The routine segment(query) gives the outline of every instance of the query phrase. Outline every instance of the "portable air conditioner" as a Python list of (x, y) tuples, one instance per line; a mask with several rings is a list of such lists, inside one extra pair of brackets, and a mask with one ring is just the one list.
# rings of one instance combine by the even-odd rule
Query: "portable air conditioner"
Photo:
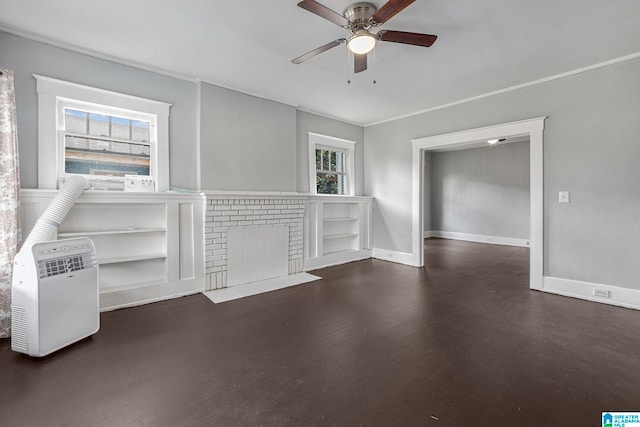
[(88, 237), (77, 238), (36, 243), (20, 251), (15, 257), (12, 287), (12, 350), (38, 357), (44, 356), (95, 333), (99, 330), (99, 311), (98, 266), (94, 245)]

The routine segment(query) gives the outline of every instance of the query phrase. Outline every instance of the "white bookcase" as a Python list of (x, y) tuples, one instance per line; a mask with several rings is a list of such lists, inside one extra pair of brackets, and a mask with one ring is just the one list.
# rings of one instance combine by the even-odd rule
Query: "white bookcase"
[(371, 257), (371, 239), (372, 231), (371, 220), (372, 198), (368, 197), (333, 196), (311, 196), (307, 202), (305, 232), (306, 236), (305, 255), (305, 270), (309, 270), (322, 267), (339, 264)]
[[(204, 205), (203, 195), (198, 194), (98, 192), (85, 191), (58, 229), (57, 239), (85, 236), (91, 238), (95, 245), (99, 264), (100, 298), (101, 309), (105, 310), (134, 305), (202, 291), (204, 287), (203, 213)], [(50, 190), (22, 190), (22, 212), (24, 237), (57, 192)]]

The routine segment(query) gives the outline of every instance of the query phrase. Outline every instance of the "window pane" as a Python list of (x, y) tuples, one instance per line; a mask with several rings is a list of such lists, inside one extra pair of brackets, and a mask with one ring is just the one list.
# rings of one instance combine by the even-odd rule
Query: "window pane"
[(127, 153), (127, 155), (130, 151), (130, 144), (126, 143), (114, 142), (112, 140), (111, 145), (111, 151), (115, 153)]
[(83, 149), (85, 150), (89, 148), (89, 144), (87, 139), (85, 138), (81, 138), (69, 136), (66, 136), (65, 141), (65, 145), (67, 149)]
[(132, 154), (149, 157), (150, 155), (150, 146), (146, 145), (138, 144), (130, 144), (131, 154)]
[(347, 176), (345, 175), (339, 175), (338, 178), (338, 194), (342, 195), (347, 194)]
[(329, 162), (330, 164), (329, 158), (330, 152), (326, 150), (322, 150), (322, 170), (328, 171), (329, 169)]
[(146, 142), (150, 142), (150, 127), (149, 122), (133, 120), (131, 121), (132, 127), (132, 133), (131, 140), (135, 141)]
[(89, 113), (89, 134), (99, 136), (109, 136), (109, 116), (93, 113)]
[(128, 119), (117, 117), (112, 117), (112, 121), (111, 136), (114, 138), (123, 139), (127, 139), (127, 140), (131, 139), (130, 130), (130, 125), (131, 121)]
[(321, 151), (320, 149), (316, 149), (315, 151), (316, 163), (316, 170), (321, 170)]
[(317, 194), (339, 194), (338, 189), (338, 178), (336, 174), (326, 173), (317, 173)]
[(89, 143), (89, 148), (90, 150), (103, 151), (109, 151), (110, 149), (110, 142), (108, 141), (92, 139), (88, 139)]
[(87, 133), (87, 113), (82, 111), (75, 110), (69, 109), (65, 109), (65, 129), (70, 132), (85, 134)]
[(336, 169), (336, 171), (341, 172), (345, 172), (345, 153), (341, 152), (337, 152)]
[(150, 169), (149, 147), (140, 144), (120, 143), (90, 139), (85, 139), (85, 145), (90, 148), (79, 147), (83, 138), (65, 136), (65, 172), (92, 175), (102, 175), (123, 176), (127, 174), (149, 175)]
[(336, 171), (336, 152), (330, 152), (330, 162), (331, 160), (330, 169), (332, 171)]

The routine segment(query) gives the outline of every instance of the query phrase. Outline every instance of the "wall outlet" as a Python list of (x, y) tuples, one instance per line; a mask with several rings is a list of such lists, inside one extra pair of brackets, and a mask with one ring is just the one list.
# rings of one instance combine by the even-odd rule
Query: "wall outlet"
[(559, 192), (559, 203), (570, 203), (570, 195), (568, 191), (563, 191)]
[(594, 288), (593, 291), (593, 295), (595, 296), (607, 298), (610, 298), (610, 292), (611, 291), (602, 289)]

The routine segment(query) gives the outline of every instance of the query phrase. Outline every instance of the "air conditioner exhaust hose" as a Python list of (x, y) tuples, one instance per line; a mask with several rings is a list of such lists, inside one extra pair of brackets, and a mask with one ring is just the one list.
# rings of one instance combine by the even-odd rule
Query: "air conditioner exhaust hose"
[(87, 181), (84, 177), (76, 175), (66, 180), (64, 185), (37, 221), (24, 243), (21, 249), (30, 249), (34, 244), (53, 240), (58, 228), (84, 190), (87, 185)]

